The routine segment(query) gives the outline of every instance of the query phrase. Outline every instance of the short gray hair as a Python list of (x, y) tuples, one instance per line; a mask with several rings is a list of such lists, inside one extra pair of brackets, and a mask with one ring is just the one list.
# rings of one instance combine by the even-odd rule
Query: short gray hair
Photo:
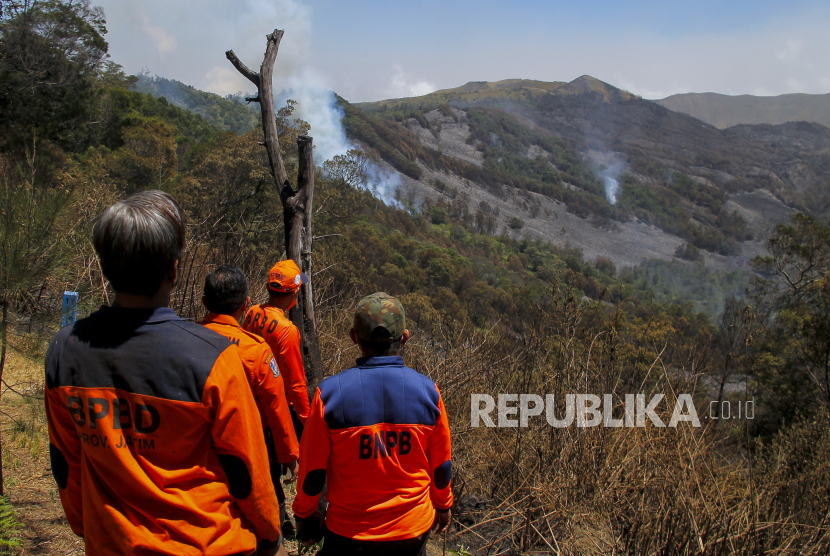
[(101, 265), (102, 272), (117, 292), (151, 296), (156, 293), (175, 262), (179, 260), (185, 243), (185, 216), (173, 197), (159, 190), (148, 190), (134, 194), (108, 207), (98, 219), (93, 229), (93, 244)]

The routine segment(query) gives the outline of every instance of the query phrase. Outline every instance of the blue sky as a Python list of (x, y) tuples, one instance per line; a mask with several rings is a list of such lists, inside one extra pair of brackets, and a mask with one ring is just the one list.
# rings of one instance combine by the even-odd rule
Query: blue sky
[(354, 102), (406, 96), (462, 85), (468, 81), (522, 78), (567, 82), (585, 73), (650, 99), (683, 92), (774, 95), (793, 92), (830, 93), (830, 3), (824, 1), (654, 1), (624, 2), (607, 0), (559, 1), (425, 0), (417, 2), (324, 0), (99, 0), (107, 15), (112, 58), (132, 73), (144, 70), (222, 94), (250, 88), (224, 59), (224, 51), (232, 47), (248, 65), (259, 65), (264, 48), (264, 35), (278, 27), (286, 32), (277, 65), (276, 86), (309, 82), (328, 87)]

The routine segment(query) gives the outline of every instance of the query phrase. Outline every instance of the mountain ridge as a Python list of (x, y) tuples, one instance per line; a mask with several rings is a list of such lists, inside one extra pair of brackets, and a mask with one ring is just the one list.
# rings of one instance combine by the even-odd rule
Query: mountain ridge
[[(513, 79), (496, 82), (475, 82), (417, 97), (352, 104), (339, 98), (347, 137), (370, 154), (399, 185), (398, 201), (422, 213), (436, 207), (458, 218), (480, 219), (483, 228), (517, 237), (526, 234), (552, 243), (582, 248), (588, 258), (607, 257), (619, 266), (633, 266), (648, 258), (674, 259), (676, 252), (687, 253), (686, 243), (700, 250), (707, 264), (726, 271), (748, 268), (748, 260), (764, 251), (763, 243), (770, 228), (795, 209), (827, 209), (819, 188), (829, 166), (830, 130), (818, 124), (747, 125), (721, 130), (686, 114), (674, 111), (589, 76), (582, 76), (568, 83)], [(234, 103), (213, 95), (209, 103)], [(608, 189), (610, 183), (616, 188), (613, 199)]]
[(569, 82), (549, 82), (525, 79), (507, 79), (494, 82), (482, 81), (471, 81), (459, 87), (438, 90), (428, 94), (419, 96), (358, 103), (353, 104), (364, 110), (373, 111), (397, 102), (408, 101), (412, 103), (434, 102), (443, 103), (472, 103), (513, 99), (525, 99), (542, 96), (549, 94), (562, 95), (583, 94), (591, 92), (600, 93), (607, 100), (616, 95), (626, 99), (634, 98), (635, 95), (588, 75), (583, 75)]
[(708, 92), (706, 93), (687, 93), (672, 95), (654, 102), (671, 110), (687, 114), (721, 129), (743, 124), (755, 125), (764, 124), (777, 125), (797, 121), (804, 121), (821, 124), (830, 128), (830, 94), (817, 94), (795, 93), (773, 96), (738, 95), (734, 96)]
[[(526, 234), (582, 248), (588, 257), (608, 257), (619, 266), (631, 266), (646, 258), (672, 259), (686, 242), (701, 250), (706, 262), (724, 270), (747, 269), (751, 258), (764, 251), (764, 242), (772, 226), (796, 209), (826, 211), (828, 203), (820, 185), (827, 180), (828, 158), (825, 151), (830, 130), (818, 124), (746, 126), (722, 130), (682, 112), (675, 112), (587, 75), (570, 82), (542, 84), (529, 80), (508, 80), (494, 83), (474, 82), (422, 96), (354, 105), (369, 118), (411, 136), (397, 147), (397, 159), (381, 156), (402, 173), (402, 197), (411, 205), (439, 203), (456, 206), (459, 196), (474, 204), (483, 203), (499, 212), (497, 227), (512, 235)], [(350, 122), (347, 111), (346, 128), (351, 138), (366, 139)], [(610, 182), (619, 192), (615, 201), (606, 190)]]

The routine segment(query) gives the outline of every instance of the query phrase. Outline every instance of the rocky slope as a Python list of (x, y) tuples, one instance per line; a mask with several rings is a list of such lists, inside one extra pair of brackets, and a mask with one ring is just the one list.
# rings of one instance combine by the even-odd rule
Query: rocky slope
[[(678, 246), (687, 242), (701, 245), (707, 265), (725, 270), (746, 269), (751, 258), (762, 252), (769, 229), (795, 210), (826, 211), (830, 160), (830, 130), (818, 124), (799, 123), (736, 127), (724, 131), (685, 114), (674, 112), (585, 75), (569, 84), (516, 80), (494, 83), (477, 82), (422, 97), (356, 105), (365, 113), (423, 147), (422, 152), (410, 147), (397, 150), (421, 170), (400, 172), (400, 200), (416, 205), (465, 203), (473, 214), (483, 206), (498, 217), (497, 231), (517, 236), (525, 234), (581, 248), (587, 260), (607, 256), (619, 266), (632, 266), (648, 258), (672, 259)], [(602, 186), (617, 185), (614, 199)], [(395, 172), (395, 164), (387, 155), (387, 170)], [(547, 167), (551, 175), (539, 174)]]

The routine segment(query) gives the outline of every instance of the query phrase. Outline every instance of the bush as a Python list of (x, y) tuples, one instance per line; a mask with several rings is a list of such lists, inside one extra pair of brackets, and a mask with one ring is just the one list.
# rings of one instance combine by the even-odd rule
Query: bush
[(512, 230), (519, 230), (523, 228), (525, 223), (521, 218), (513, 216), (509, 218), (508, 225)]
[(676, 248), (675, 252), (675, 256), (682, 259), (692, 261), (699, 261), (703, 258), (701, 254), (699, 249), (693, 245), (688, 243), (682, 243)]
[(432, 223), (437, 225), (446, 224), (448, 220), (446, 211), (443, 206), (438, 205), (433, 208), (430, 215)]
[(596, 260), (595, 266), (599, 271), (612, 277), (616, 274), (616, 267), (614, 263), (609, 259), (605, 257), (599, 256)]

